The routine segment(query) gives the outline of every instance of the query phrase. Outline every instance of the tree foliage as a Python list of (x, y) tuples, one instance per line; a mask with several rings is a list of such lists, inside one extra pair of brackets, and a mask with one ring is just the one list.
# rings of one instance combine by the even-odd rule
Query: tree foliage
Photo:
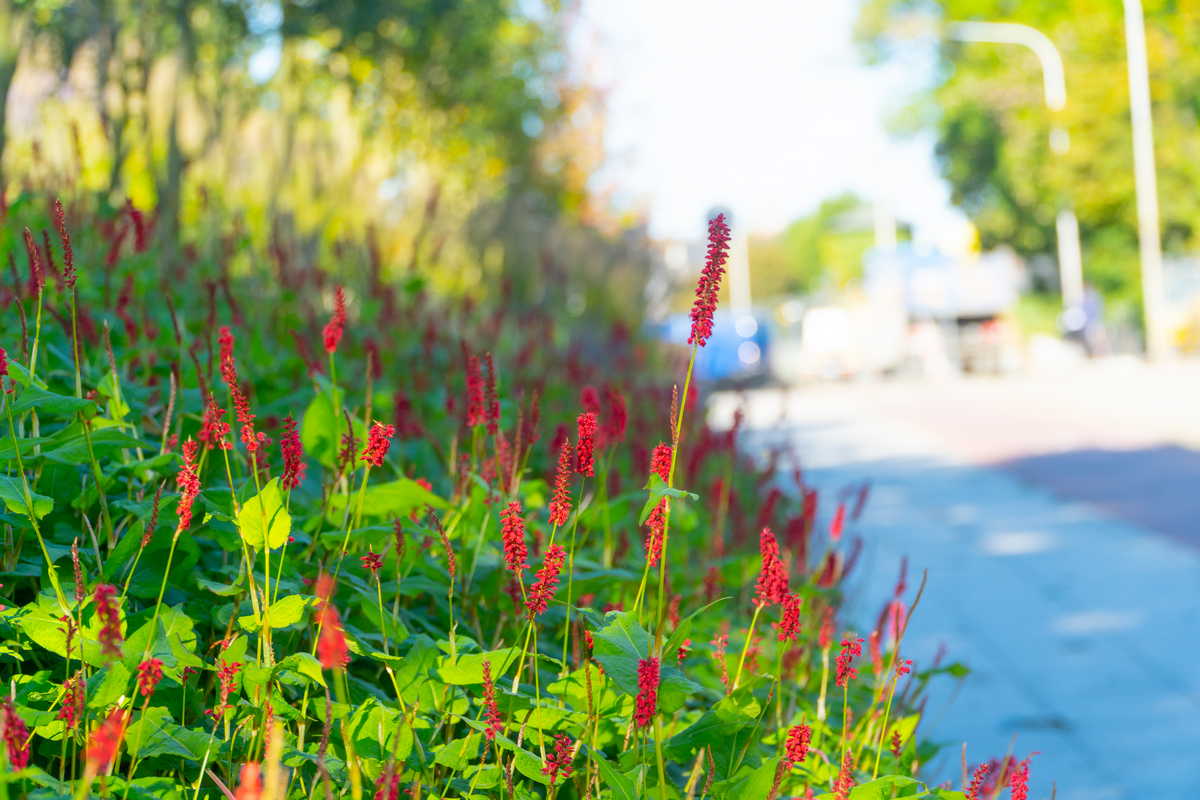
[[(1136, 217), (1122, 4), (1113, 0), (1074, 0), (1068, 3), (1045, 3), (1032, 0), (867, 0), (860, 13), (859, 34), (869, 58), (888, 59), (913, 46), (912, 29), (936, 31), (942, 23), (969, 20), (1025, 23), (1048, 35), (1063, 55), (1068, 93), (1067, 107), (1056, 114), (1046, 110), (1040, 64), (1025, 47), (942, 41), (932, 84), (916, 98), (901, 119), (904, 127), (935, 130), (937, 162), (951, 187), (953, 202), (969, 214), (978, 227), (984, 248), (1006, 243), (1026, 255), (1055, 253), (1055, 216), (1062, 202), (1074, 204), (1085, 246), (1085, 278), (1112, 292), (1136, 284)], [(1195, 249), (1200, 202), (1194, 188), (1200, 175), (1200, 138), (1196, 135), (1200, 65), (1200, 3), (1189, 0), (1149, 0), (1145, 4), (1147, 38), (1164, 247), (1177, 252)], [(1048, 145), (1052, 126), (1061, 125), (1070, 135), (1069, 151), (1056, 155)]]

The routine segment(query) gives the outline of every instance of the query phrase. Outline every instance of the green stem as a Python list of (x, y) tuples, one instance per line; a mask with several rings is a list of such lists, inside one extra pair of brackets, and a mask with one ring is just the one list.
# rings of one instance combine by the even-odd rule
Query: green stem
[(21, 455), (12, 414), (11, 405), (6, 401), (4, 402), (9, 431), (21, 480), (27, 515), (33, 528), (46, 564), (49, 578), (57, 599), (64, 614), (70, 614), (70, 610), (63, 592), (52, 560), (50, 556), (41, 532), (31, 491)]
[(738, 668), (732, 685), (731, 692), (736, 691), (739, 685), (747, 653), (753, 639), (756, 623), (762, 608), (762, 605), (755, 602), (755, 609), (752, 619), (741, 653), (739, 660)]

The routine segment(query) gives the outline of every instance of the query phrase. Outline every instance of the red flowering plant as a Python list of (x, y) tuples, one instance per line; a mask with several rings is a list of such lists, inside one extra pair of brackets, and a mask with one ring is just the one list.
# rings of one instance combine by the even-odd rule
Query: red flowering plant
[[(872, 628), (878, 671), (863, 669), (841, 607), (865, 499), (821, 504), (812, 485), (784, 491), (784, 470), (755, 463), (739, 450), (739, 433), (710, 429), (693, 376), (694, 356), (709, 340), (733, 233), (715, 217), (691, 312), (687, 367), (637, 335), (636, 308), (614, 319), (512, 300), (513, 285), (466, 297), (419, 281), (391, 286), (372, 247), (356, 272), (354, 248), (337, 249), (337, 283), (287, 258), (302, 249), (281, 231), (267, 254), (241, 244), (247, 263), (274, 263), (277, 273), (218, 275), (185, 247), (161, 260), (155, 210), (106, 214), (45, 202), (41, 221), (24, 205), (3, 220), (19, 245), (28, 224), (35, 266), (4, 288), (0, 460), (5, 497), (0, 643), (0, 709), (4, 767), (21, 768), (26, 793), (282, 798), (438, 796), (720, 798), (848, 794), (882, 776), (909, 796), (958, 797), (921, 782), (933, 749), (915, 734), (930, 672), (902, 651), (916, 594), (901, 579)], [(1015, 761), (986, 779), (1027, 794), (1029, 760)], [(103, 319), (127, 319), (138, 335), (103, 338)], [(37, 325), (35, 302), (44, 302), (51, 324)]]

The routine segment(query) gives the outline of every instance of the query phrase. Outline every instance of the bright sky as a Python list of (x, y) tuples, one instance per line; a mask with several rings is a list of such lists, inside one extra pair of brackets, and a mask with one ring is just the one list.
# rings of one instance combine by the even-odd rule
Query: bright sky
[(887, 204), (896, 216), (917, 226), (919, 239), (936, 241), (961, 229), (962, 217), (948, 206), (947, 192), (932, 163), (930, 139), (898, 141), (885, 132), (885, 120), (924, 81), (930, 62), (921, 60), (879, 68), (864, 67), (851, 39), (857, 4), (854, 0), (738, 0), (584, 0), (576, 51), (595, 82), (608, 90), (608, 163), (598, 185), (616, 188), (621, 205), (649, 208), (655, 235), (692, 238), (703, 230), (704, 213), (717, 204), (730, 207), (743, 230), (771, 232), (812, 209), (825, 197), (849, 189)]

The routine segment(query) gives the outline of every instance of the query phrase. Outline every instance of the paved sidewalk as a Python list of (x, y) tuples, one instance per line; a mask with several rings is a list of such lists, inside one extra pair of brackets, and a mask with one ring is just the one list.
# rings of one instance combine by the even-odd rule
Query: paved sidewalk
[[(1200, 676), (1196, 624), (1200, 601), (1200, 552), (1110, 516), (1093, 505), (1062, 500), (999, 469), (974, 466), (947, 454), (943, 442), (891, 415), (850, 408), (836, 397), (763, 391), (749, 394), (744, 446), (759, 454), (776, 445), (795, 448), (810, 480), (828, 498), (843, 486), (867, 480), (873, 485), (865, 514), (849, 535), (862, 535), (867, 546), (852, 581), (852, 619), (872, 621), (895, 581), (901, 556), (909, 556), (911, 586), (927, 568), (929, 583), (906, 640), (906, 651), (919, 664), (929, 664), (940, 646), (973, 670), (963, 683), (947, 677), (934, 684), (923, 734), (949, 746), (926, 777), (957, 779), (961, 743), (967, 741), (972, 762), (1007, 753), (1014, 739), (1017, 755), (1035, 752), (1031, 798), (1049, 798), (1052, 779), (1062, 800), (1191, 798), (1200, 786)], [(717, 425), (730, 418), (736, 398), (719, 394), (711, 410)]]

